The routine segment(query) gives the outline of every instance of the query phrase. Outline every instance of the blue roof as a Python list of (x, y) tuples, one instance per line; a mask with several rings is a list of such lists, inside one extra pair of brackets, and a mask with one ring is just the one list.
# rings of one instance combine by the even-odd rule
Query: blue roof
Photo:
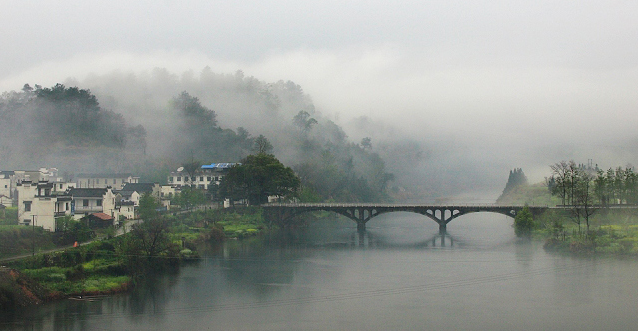
[(216, 169), (214, 168), (225, 169), (230, 168), (236, 165), (241, 165), (241, 163), (212, 163), (209, 165), (202, 165), (201, 168), (204, 169)]

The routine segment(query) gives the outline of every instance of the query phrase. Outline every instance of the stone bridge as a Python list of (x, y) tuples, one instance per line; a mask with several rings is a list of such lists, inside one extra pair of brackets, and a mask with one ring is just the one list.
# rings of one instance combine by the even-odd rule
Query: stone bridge
[[(447, 224), (455, 218), (471, 213), (480, 212), (490, 212), (502, 214), (513, 218), (524, 206), (520, 205), (514, 206), (504, 206), (488, 204), (446, 205), (411, 204), (390, 204), (368, 203), (272, 203), (263, 205), (266, 220), (273, 223), (288, 224), (297, 215), (314, 211), (330, 211), (345, 216), (356, 222), (358, 230), (364, 230), (366, 222), (379, 215), (392, 212), (411, 212), (426, 216), (438, 223), (440, 232), (445, 234)], [(543, 207), (529, 206), (530, 211), (535, 215), (541, 213), (550, 207)]]

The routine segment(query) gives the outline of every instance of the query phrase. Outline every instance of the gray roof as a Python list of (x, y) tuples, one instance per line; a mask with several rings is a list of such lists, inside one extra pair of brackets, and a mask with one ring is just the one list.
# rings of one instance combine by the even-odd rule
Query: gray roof
[(87, 174), (83, 173), (76, 176), (79, 178), (125, 178), (132, 177), (132, 173), (105, 173)]
[(71, 188), (69, 192), (69, 195), (73, 196), (74, 198), (79, 197), (102, 197), (106, 194), (107, 190), (106, 188)]
[(127, 183), (122, 187), (122, 191), (136, 191), (141, 194), (147, 192), (152, 193), (153, 189), (154, 188), (156, 184), (154, 183)]

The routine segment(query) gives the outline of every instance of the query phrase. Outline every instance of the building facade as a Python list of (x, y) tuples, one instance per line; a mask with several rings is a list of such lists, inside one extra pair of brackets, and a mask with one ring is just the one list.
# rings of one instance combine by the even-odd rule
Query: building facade
[(105, 188), (110, 187), (116, 190), (121, 190), (125, 184), (130, 183), (139, 183), (139, 177), (136, 177), (129, 173), (116, 173), (110, 174), (106, 173), (104, 174), (79, 174), (76, 179), (77, 188)]
[(35, 226), (40, 226), (49, 231), (55, 231), (55, 218), (72, 214), (72, 198), (67, 194), (57, 194), (53, 191), (54, 183), (44, 182), (40, 182), (34, 183), (28, 180), (23, 180), (16, 185), (16, 192), (18, 203), (18, 220), (19, 224)]
[(240, 165), (240, 163), (213, 163), (209, 165), (202, 165), (198, 171), (192, 175), (185, 172), (183, 167), (178, 168), (177, 171), (171, 172), (168, 178), (168, 184), (173, 187), (178, 188), (185, 186), (193, 186), (200, 189), (207, 190), (209, 189), (210, 185), (219, 185), (223, 177), (228, 171), (232, 167), (236, 165)]

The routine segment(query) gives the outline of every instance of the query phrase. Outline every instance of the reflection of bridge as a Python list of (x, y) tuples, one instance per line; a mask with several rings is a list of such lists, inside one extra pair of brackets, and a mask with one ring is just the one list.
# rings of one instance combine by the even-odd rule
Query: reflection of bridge
[[(262, 205), (266, 214), (265, 217), (269, 220), (286, 224), (290, 222), (294, 216), (304, 213), (315, 211), (328, 211), (337, 213), (349, 218), (356, 222), (359, 230), (365, 229), (365, 224), (371, 219), (379, 215), (391, 212), (410, 212), (420, 214), (428, 217), (438, 223), (440, 232), (444, 233), (449, 222), (458, 217), (466, 214), (478, 212), (492, 212), (514, 217), (524, 206), (503, 206), (487, 204), (455, 205), (398, 204), (356, 203), (272, 203)], [(538, 214), (548, 209), (550, 207), (533, 207), (528, 207), (533, 214)]]

